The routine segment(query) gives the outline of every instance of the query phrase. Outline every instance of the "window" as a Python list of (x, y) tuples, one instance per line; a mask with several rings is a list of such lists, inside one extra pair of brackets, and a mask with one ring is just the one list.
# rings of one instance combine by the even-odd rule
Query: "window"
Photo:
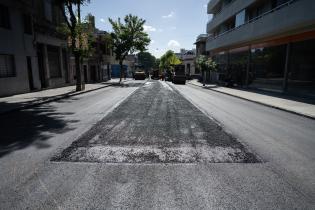
[(245, 10), (243, 10), (236, 15), (236, 20), (235, 27), (237, 27), (243, 25), (245, 22)]
[(48, 56), (49, 67), (50, 77), (53, 78), (58, 78), (62, 77), (61, 70), (60, 55), (59, 51), (59, 47), (49, 46), (47, 46), (47, 50)]
[(8, 7), (4, 6), (0, 4), (0, 27), (10, 29), (10, 16)]
[(29, 15), (25, 15), (27, 14), (23, 15), (24, 29), (24, 33), (32, 35), (32, 17)]
[(51, 22), (52, 22), (53, 18), (52, 12), (53, 14), (52, 8), (53, 10), (52, 5), (52, 4), (51, 0), (44, 0), (44, 4), (45, 16), (46, 20), (47, 20)]
[(16, 75), (14, 61), (14, 56), (12, 55), (6, 55), (0, 54), (0, 78), (11, 77), (17, 76)]

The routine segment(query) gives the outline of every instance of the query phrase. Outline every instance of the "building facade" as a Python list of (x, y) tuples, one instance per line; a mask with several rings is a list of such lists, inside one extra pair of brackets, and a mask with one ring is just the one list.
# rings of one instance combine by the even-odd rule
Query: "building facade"
[(0, 96), (4, 96), (28, 92), (34, 90), (64, 86), (69, 82), (67, 43), (66, 38), (61, 34), (57, 32), (57, 26), (63, 21), (61, 12), (58, 7), (54, 5), (52, 1), (48, 0), (1, 0), (0, 5)]
[[(81, 65), (82, 79), (82, 82), (87, 83), (93, 83), (105, 81), (109, 80), (111, 77), (110, 73), (111, 69), (111, 65), (114, 61), (114, 57), (113, 52), (110, 46), (110, 41), (109, 34), (105, 31), (98, 30), (95, 26), (95, 17), (90, 14), (86, 16), (85, 20), (82, 24), (83, 31), (81, 39), (82, 43), (82, 48), (86, 51), (84, 54)], [(76, 78), (76, 74), (75, 59), (73, 55), (70, 55), (70, 79), (71, 83), (75, 83)], [(70, 43), (70, 37), (69, 40)]]
[[(195, 43), (194, 43), (196, 46), (196, 57), (203, 55), (204, 56), (208, 56), (208, 51), (206, 49), (206, 45), (208, 37), (208, 34), (200, 34), (197, 38)], [(206, 71), (202, 72), (196, 65), (196, 71), (200, 76), (201, 77), (197, 78), (206, 82), (211, 82), (210, 79), (210, 72)], [(204, 77), (204, 80), (203, 79)]]
[(175, 54), (180, 61), (181, 59), (182, 65), (185, 65), (185, 71), (188, 78), (195, 78), (199, 77), (201, 72), (197, 69), (196, 68), (195, 62), (196, 56), (196, 50), (194, 49), (191, 50), (181, 49), (179, 53), (175, 53)]
[(215, 60), (218, 63), (220, 71), (224, 73), (226, 78), (232, 79), (240, 86), (247, 85), (256, 88), (282, 92), (289, 92), (307, 95), (315, 95), (315, 13), (315, 1), (302, 0), (212, 0), (208, 4), (208, 14), (212, 14), (213, 18), (207, 23), (207, 30), (208, 36), (206, 46), (206, 50)]

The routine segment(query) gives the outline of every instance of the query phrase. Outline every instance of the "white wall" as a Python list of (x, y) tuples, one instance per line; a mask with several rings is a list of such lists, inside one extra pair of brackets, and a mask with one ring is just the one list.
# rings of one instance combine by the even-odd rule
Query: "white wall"
[[(26, 56), (30, 56), (32, 60), (33, 76), (34, 84), (35, 88), (41, 88), (40, 85), (37, 64), (36, 52), (33, 46), (33, 37), (29, 35), (24, 34), (24, 30), (22, 13), (18, 10), (13, 7), (9, 7), (10, 20), (11, 24), (11, 29), (5, 29), (0, 27), (0, 54), (7, 54), (14, 55), (15, 63), (16, 77), (0, 78), (0, 96), (12, 95), (12, 94), (28, 92), (30, 90), (29, 87)], [(0, 2), (4, 5), (6, 5), (4, 2)]]

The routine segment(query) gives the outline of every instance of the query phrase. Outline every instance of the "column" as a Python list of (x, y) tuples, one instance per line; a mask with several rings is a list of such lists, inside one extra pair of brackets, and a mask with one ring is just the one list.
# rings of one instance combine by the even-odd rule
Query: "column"
[(283, 88), (283, 92), (287, 92), (288, 88), (288, 81), (289, 69), (290, 55), (291, 47), (291, 43), (288, 43), (286, 47), (286, 57), (285, 64), (284, 73)]

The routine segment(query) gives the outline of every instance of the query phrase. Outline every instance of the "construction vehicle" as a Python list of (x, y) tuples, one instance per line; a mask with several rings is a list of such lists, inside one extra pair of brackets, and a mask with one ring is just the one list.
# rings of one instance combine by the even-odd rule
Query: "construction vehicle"
[(186, 82), (185, 65), (176, 65), (174, 66), (173, 79), (173, 83), (176, 84), (185, 84)]

